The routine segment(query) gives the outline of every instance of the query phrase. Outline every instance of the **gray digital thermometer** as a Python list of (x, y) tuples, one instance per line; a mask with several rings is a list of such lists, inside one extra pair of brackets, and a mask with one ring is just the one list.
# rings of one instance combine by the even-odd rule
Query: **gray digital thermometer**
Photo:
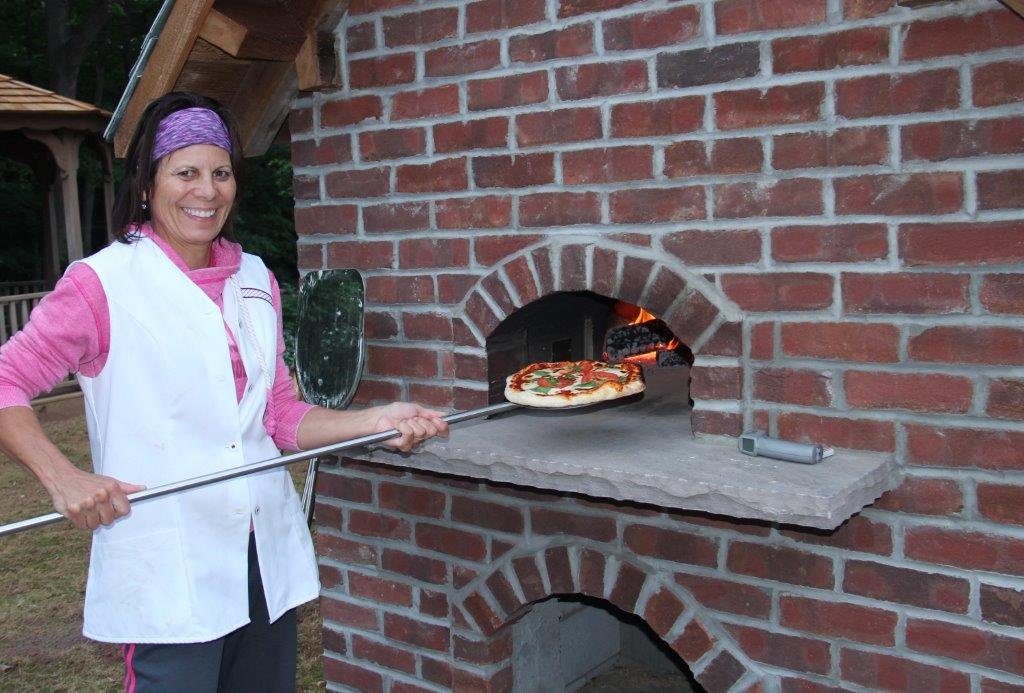
[(787, 461), (808, 464), (815, 464), (832, 455), (834, 451), (821, 445), (786, 441), (770, 437), (763, 431), (754, 431), (742, 434), (739, 439), (739, 449), (742, 453), (753, 456), (762, 456)]

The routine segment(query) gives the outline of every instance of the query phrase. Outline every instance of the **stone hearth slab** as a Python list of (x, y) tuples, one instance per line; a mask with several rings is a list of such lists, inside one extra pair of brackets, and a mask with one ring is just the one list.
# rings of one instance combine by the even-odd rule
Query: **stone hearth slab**
[(694, 510), (738, 518), (765, 520), (832, 530), (898, 483), (898, 467), (890, 455), (838, 449), (834, 456), (812, 466), (740, 454), (735, 440), (694, 438), (689, 427), (689, 410), (680, 395), (652, 393), (650, 388), (640, 397), (574, 410), (517, 410), (489, 420), (476, 420), (454, 425), (448, 439), (428, 440), (417, 452), (406, 455), (379, 448), (369, 453), (370, 460), (393, 465), (524, 486), (655, 505), (668, 508)]

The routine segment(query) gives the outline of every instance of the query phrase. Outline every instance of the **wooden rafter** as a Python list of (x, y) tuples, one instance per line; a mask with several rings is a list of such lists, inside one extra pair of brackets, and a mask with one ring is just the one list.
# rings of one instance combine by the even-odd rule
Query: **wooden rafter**
[(1024, 0), (1001, 0), (1004, 4), (1019, 15), (1024, 16)]
[(131, 138), (144, 109), (152, 100), (172, 91), (203, 23), (215, 0), (177, 0), (174, 5), (135, 90), (116, 133), (114, 143), (116, 156), (125, 156)]
[(253, 3), (221, 0), (209, 13), (198, 35), (235, 58), (280, 61), (292, 61), (305, 39), (305, 33), (285, 5), (261, 5)]

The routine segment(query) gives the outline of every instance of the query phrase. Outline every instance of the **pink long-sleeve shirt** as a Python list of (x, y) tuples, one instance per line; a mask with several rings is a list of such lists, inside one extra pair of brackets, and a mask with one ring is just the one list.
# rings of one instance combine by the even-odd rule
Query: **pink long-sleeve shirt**
[[(55, 287), (32, 312), (29, 322), (0, 348), (0, 408), (12, 406), (30, 406), (31, 398), (51, 389), (72, 372), (95, 378), (102, 370), (109, 352), (110, 322), (107, 301), (103, 286), (92, 268), (83, 262), (71, 266)], [(297, 450), (297, 431), (302, 419), (313, 406), (297, 399), (283, 356), (284, 348), (279, 287), (272, 272), (270, 278), (274, 308), (278, 317), (277, 351), (274, 381), (264, 417), (264, 427), (280, 449)], [(190, 270), (175, 250), (147, 227), (140, 230), (151, 237), (182, 272), (200, 288), (223, 311), (222, 294), (226, 280), (239, 269), (242, 251), (239, 245), (220, 239), (212, 245), (209, 267)], [(233, 334), (225, 323), (237, 398), (240, 400), (247, 381), (247, 375)]]

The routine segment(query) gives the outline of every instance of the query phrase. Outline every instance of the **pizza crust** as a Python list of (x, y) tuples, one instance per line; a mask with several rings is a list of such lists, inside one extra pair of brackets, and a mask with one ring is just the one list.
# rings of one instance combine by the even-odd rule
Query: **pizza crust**
[[(506, 379), (505, 397), (510, 402), (535, 408), (562, 408), (583, 406), (625, 397), (642, 392), (645, 387), (640, 366), (627, 362), (613, 365), (595, 361), (568, 361), (564, 362), (543, 362), (530, 364)], [(587, 373), (596, 373), (601, 377), (582, 378)]]

